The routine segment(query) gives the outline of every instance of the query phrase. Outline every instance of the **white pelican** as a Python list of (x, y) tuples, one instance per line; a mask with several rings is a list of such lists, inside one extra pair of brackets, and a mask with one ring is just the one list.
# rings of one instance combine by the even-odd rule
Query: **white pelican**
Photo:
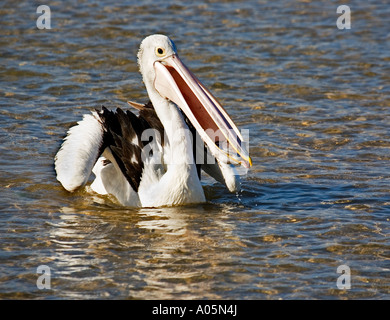
[[(119, 109), (111, 111), (103, 107), (101, 111), (95, 111), (87, 115), (73, 127), (69, 129), (67, 136), (55, 157), (55, 167), (57, 178), (65, 189), (71, 192), (86, 184), (92, 171), (96, 178), (90, 187), (99, 194), (112, 194), (123, 206), (142, 207), (154, 207), (200, 203), (206, 201), (200, 178), (200, 168), (220, 182), (224, 183), (232, 193), (240, 187), (235, 165), (240, 165), (248, 169), (252, 163), (239, 130), (216, 99), (187, 68), (179, 58), (174, 43), (165, 35), (150, 35), (142, 41), (138, 54), (138, 64), (151, 102), (145, 105), (128, 102), (139, 111), (138, 115)], [(196, 154), (202, 153), (205, 149), (214, 161), (200, 161)], [(190, 132), (194, 133), (202, 139), (193, 139)]]

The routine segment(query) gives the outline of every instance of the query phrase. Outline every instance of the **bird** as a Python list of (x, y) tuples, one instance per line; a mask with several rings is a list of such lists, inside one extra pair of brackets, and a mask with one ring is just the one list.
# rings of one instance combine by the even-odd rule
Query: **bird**
[(93, 192), (104, 195), (113, 195), (120, 205), (131, 207), (158, 207), (187, 205), (207, 202), (201, 181), (201, 170), (218, 181), (224, 184), (230, 192), (238, 192), (241, 183), (237, 168), (248, 168), (252, 166), (252, 161), (246, 148), (248, 142), (244, 140), (238, 128), (214, 96), (186, 66), (179, 56), (174, 42), (167, 35), (155, 34), (146, 37), (141, 42), (137, 56), (138, 65), (149, 99), (148, 103), (127, 102), (135, 109), (125, 110), (118, 108), (111, 110), (103, 106), (83, 115), (82, 119), (69, 129), (54, 159), (56, 178), (67, 191), (72, 192), (86, 185), (92, 174), (96, 177), (90, 186)]

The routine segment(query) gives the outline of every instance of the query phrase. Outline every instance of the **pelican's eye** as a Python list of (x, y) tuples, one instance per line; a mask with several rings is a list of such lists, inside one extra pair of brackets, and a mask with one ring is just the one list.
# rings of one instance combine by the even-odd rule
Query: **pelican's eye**
[(166, 52), (166, 50), (165, 49), (161, 47), (157, 47), (155, 51), (155, 52), (158, 57), (162, 57), (165, 56)]

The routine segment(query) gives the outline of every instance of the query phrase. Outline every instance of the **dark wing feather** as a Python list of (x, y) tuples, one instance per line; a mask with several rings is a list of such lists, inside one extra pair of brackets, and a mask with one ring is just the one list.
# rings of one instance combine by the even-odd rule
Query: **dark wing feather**
[(161, 142), (163, 146), (164, 142), (164, 128), (160, 120), (157, 115), (155, 110), (151, 102), (149, 100), (149, 102), (141, 107), (138, 106), (137, 108), (139, 111), (139, 119), (144, 122), (145, 122), (152, 128), (158, 131), (161, 138)]
[(153, 106), (148, 106), (146, 111), (142, 112), (137, 116), (129, 110), (125, 112), (118, 107), (115, 112), (109, 110), (103, 106), (98, 113), (104, 128), (103, 143), (101, 150), (102, 153), (106, 147), (110, 148), (115, 159), (122, 172), (134, 190), (138, 191), (144, 165), (142, 159), (142, 150), (148, 142), (141, 141), (142, 132), (147, 129), (152, 128), (159, 130), (159, 131), (164, 129), (154, 110)]

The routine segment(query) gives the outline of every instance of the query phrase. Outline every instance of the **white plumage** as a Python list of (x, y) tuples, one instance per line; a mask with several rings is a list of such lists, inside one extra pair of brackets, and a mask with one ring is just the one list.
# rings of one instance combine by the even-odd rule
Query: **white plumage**
[(62, 145), (55, 158), (55, 169), (57, 173), (57, 180), (60, 181), (64, 188), (69, 191), (73, 191), (87, 182), (92, 170), (99, 155), (99, 152), (103, 137), (103, 129), (102, 125), (99, 121), (96, 112), (92, 114), (83, 115), (83, 120), (78, 122), (78, 124), (69, 129), (67, 136)]

